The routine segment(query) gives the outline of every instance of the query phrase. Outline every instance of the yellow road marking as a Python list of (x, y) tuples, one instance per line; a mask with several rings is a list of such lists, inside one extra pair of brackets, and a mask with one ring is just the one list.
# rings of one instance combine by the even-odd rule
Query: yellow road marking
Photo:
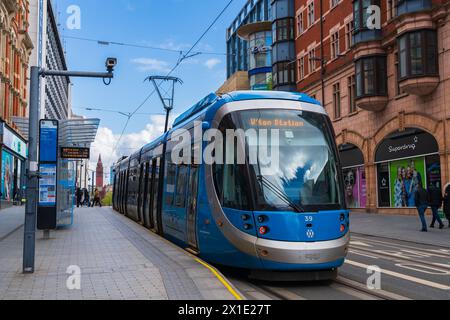
[(232, 287), (214, 268), (203, 261), (197, 258), (196, 261), (211, 271), (218, 279), (228, 290), (236, 299), (237, 300), (243, 300), (242, 298)]

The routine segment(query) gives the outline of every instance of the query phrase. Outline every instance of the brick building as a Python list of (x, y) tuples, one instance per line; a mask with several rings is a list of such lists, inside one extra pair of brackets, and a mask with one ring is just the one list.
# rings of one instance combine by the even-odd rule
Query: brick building
[(24, 166), (27, 155), (27, 148), (26, 141), (17, 130), (12, 120), (13, 117), (28, 117), (28, 111), (28, 83), (27, 78), (29, 61), (33, 45), (28, 33), (29, 0), (1, 0), (0, 5), (0, 164), (1, 172), (0, 195), (0, 203), (2, 207), (10, 205), (21, 196), (21, 191), (23, 183)]
[[(446, 0), (295, 0), (296, 17), (297, 91), (305, 92), (323, 102), (333, 121), (343, 162), (347, 201), (350, 207), (368, 211), (376, 211), (381, 208), (384, 213), (415, 214), (412, 195), (421, 181), (425, 187), (431, 184), (445, 185), (450, 179), (450, 53), (450, 23), (449, 19), (450, 1)], [(380, 8), (381, 28), (377, 27), (377, 10), (369, 11), (374, 8)], [(368, 4), (377, 6), (368, 8)]]

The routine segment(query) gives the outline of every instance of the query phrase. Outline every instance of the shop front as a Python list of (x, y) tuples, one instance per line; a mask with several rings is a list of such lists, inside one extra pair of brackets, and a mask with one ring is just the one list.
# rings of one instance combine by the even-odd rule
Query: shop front
[(0, 209), (13, 205), (15, 202), (20, 203), (23, 197), (23, 193), (25, 165), (25, 161), (27, 157), (27, 144), (25, 140), (17, 134), (14, 130), (4, 123), (0, 123), (1, 145), (0, 143), (1, 161), (0, 165), (1, 169), (1, 180), (0, 193), (1, 205)]
[(367, 193), (366, 172), (364, 158), (362, 151), (359, 148), (352, 144), (346, 144), (340, 146), (339, 150), (340, 152), (341, 163), (343, 168), (343, 172), (345, 188), (345, 197), (348, 208), (353, 209), (357, 209), (366, 208), (367, 198)]
[(410, 209), (415, 207), (414, 195), (420, 184), (426, 189), (432, 184), (442, 189), (441, 172), (441, 167), (439, 151), (439, 146), (435, 138), (430, 134), (422, 130), (413, 128), (409, 128), (402, 132), (392, 134), (383, 140), (378, 147), (375, 154), (377, 185), (377, 204), (378, 208)]

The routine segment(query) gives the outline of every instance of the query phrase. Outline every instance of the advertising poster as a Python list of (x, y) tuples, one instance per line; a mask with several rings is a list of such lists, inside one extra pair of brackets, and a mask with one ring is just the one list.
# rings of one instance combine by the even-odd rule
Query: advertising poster
[(13, 197), (13, 191), (14, 169), (14, 159), (12, 155), (6, 151), (2, 151), (2, 170), (1, 187), (2, 199), (6, 201), (11, 201)]
[(56, 188), (57, 174), (56, 165), (50, 164), (45, 165), (40, 165), (41, 178), (39, 181), (39, 206), (56, 206)]
[(359, 191), (360, 199), (360, 208), (364, 208), (366, 207), (367, 199), (367, 195), (366, 176), (365, 167), (359, 167), (358, 170)]
[(366, 182), (365, 169), (366, 168), (362, 167), (346, 169), (344, 171), (345, 195), (348, 208), (364, 208), (366, 205), (367, 193)]
[(410, 208), (415, 207), (415, 202), (414, 195), (418, 188), (419, 183), (423, 183), (424, 187), (426, 188), (425, 160), (422, 156), (421, 158), (417, 158), (391, 162), (390, 165), (390, 179), (391, 203), (394, 208)]

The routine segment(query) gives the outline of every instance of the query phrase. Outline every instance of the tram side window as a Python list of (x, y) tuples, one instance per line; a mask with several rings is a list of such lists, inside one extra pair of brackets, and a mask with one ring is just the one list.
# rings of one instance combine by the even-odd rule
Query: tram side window
[(186, 192), (188, 172), (188, 167), (186, 166), (181, 166), (178, 171), (177, 183), (176, 192), (176, 196), (175, 203), (176, 207), (180, 208), (184, 208), (185, 206), (186, 196)]
[(176, 165), (172, 163), (167, 162), (167, 166), (166, 187), (166, 204), (170, 206), (173, 206), (174, 202), (175, 182), (176, 178)]

